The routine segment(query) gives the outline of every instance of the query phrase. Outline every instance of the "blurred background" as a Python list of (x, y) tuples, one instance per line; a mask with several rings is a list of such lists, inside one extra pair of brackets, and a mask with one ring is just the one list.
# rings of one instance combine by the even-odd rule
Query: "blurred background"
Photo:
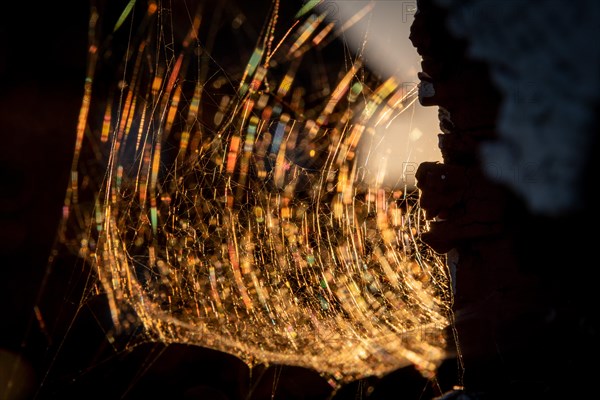
[[(327, 11), (329, 20), (338, 21), (341, 26), (350, 26), (339, 39), (351, 54), (364, 57), (366, 67), (384, 77), (395, 77), (407, 95), (418, 83), (417, 73), (421, 70), (421, 59), (409, 39), (410, 29), (417, 6), (416, 0), (381, 1), (355, 0), (350, 1), (333, 0), (320, 3), (317, 7), (320, 11)], [(389, 124), (377, 127), (375, 136), (370, 140), (361, 141), (360, 164), (364, 166), (369, 174), (375, 175), (383, 168), (385, 172), (384, 184), (396, 187), (410, 186), (415, 184), (415, 173), (419, 164), (424, 161), (441, 161), (441, 155), (437, 143), (438, 126), (437, 107), (422, 107), (417, 100), (411, 108), (392, 120)]]

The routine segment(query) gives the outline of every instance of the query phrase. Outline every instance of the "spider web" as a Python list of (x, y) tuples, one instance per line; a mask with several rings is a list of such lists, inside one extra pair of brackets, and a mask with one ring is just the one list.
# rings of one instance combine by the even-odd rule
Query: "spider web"
[[(361, 56), (345, 56), (343, 65), (332, 63), (332, 47), (353, 21), (340, 24), (310, 2), (288, 21), (280, 15), (279, 1), (273, 1), (267, 20), (252, 45), (238, 38), (250, 36), (243, 14), (222, 8), (153, 1), (135, 6), (123, 24), (104, 38), (97, 27), (102, 15), (92, 12), (87, 82), (80, 116), (71, 183), (65, 200), (62, 241), (91, 263), (97, 273), (97, 290), (106, 293), (117, 335), (143, 327), (143, 340), (199, 345), (235, 355), (250, 365), (274, 363), (312, 368), (330, 379), (332, 386), (369, 376), (381, 376), (403, 366), (414, 364), (425, 376), (432, 376), (445, 355), (445, 329), (448, 325), (451, 297), (445, 261), (418, 240), (427, 225), (414, 188), (385, 184), (386, 166), (366, 175), (361, 144), (413, 105), (418, 93), (393, 77), (382, 77), (370, 71)], [(226, 11), (234, 16), (224, 24), (218, 22)]]

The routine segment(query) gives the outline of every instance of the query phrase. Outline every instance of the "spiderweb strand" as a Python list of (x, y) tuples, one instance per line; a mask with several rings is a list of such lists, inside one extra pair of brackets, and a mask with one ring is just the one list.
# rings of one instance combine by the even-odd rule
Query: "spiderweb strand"
[[(100, 288), (107, 294), (116, 326), (123, 331), (141, 324), (148, 340), (194, 344), (233, 354), (251, 365), (273, 363), (302, 366), (319, 371), (335, 385), (368, 376), (379, 376), (412, 363), (430, 377), (444, 357), (445, 329), (448, 325), (450, 293), (444, 260), (419, 243), (418, 236), (427, 227), (415, 193), (406, 188), (383, 187), (384, 170), (377, 171), (376, 179), (365, 179), (357, 162), (361, 139), (374, 135), (375, 126), (384, 126), (415, 102), (416, 90), (404, 94), (402, 84), (392, 77), (384, 80), (369, 75), (359, 57), (342, 73), (332, 92), (310, 93), (312, 86), (300, 77), (304, 57), (325, 48), (337, 31), (322, 15), (302, 14), (277, 42), (278, 1), (244, 69), (233, 72), (197, 54), (206, 51), (199, 36), (203, 21), (212, 20), (199, 9), (179, 44), (165, 39), (175, 29), (161, 15), (171, 11), (165, 4), (151, 2), (125, 57), (124, 80), (116, 82), (102, 122), (90, 128), (108, 151), (105, 180), (100, 184), (94, 210), (81, 227), (77, 241), (81, 254), (89, 255), (97, 271)], [(77, 151), (73, 171), (77, 180), (82, 131), (79, 126)], [(86, 92), (80, 118), (86, 120), (92, 88)]]

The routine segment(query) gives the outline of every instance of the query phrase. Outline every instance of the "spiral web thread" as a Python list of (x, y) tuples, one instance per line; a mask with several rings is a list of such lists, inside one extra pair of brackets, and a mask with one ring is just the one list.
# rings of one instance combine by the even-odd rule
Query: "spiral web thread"
[[(98, 14), (91, 17), (89, 71), (80, 119), (72, 179), (64, 209), (65, 219), (80, 219), (79, 252), (93, 262), (98, 275), (99, 288), (107, 294), (115, 325), (122, 332), (140, 325), (151, 340), (199, 345), (233, 354), (249, 364), (276, 363), (308, 367), (339, 383), (370, 376), (379, 376), (413, 363), (425, 376), (431, 376), (444, 356), (450, 297), (445, 261), (419, 242), (419, 233), (428, 228), (414, 191), (383, 186), (384, 168), (368, 176), (357, 162), (360, 143), (411, 106), (416, 97), (415, 87), (408, 91), (393, 78), (381, 79), (370, 74), (359, 57), (351, 60), (330, 90), (327, 74), (316, 64), (318, 81), (303, 80), (300, 73), (305, 56), (321, 52), (352, 23), (340, 27), (312, 9), (298, 14), (292, 27), (275, 41), (279, 2), (273, 2), (270, 16), (245, 69), (222, 67), (199, 36), (200, 26), (212, 19), (202, 8), (189, 17), (185, 33), (170, 20), (173, 10), (151, 0), (127, 47), (123, 63), (101, 122), (94, 122), (90, 108), (96, 64), (102, 57), (94, 32)], [(76, 194), (90, 185), (90, 170), (82, 160), (86, 144), (96, 153), (106, 152), (104, 181), (99, 183), (94, 207), (86, 209)], [(86, 128), (91, 139), (84, 141)]]

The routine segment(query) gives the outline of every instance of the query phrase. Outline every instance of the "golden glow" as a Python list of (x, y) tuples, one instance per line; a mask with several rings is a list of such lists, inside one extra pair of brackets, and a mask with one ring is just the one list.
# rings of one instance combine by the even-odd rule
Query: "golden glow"
[[(82, 253), (91, 255), (118, 327), (133, 323), (123, 312), (130, 307), (153, 340), (194, 344), (232, 353), (248, 363), (279, 363), (309, 367), (326, 375), (336, 384), (371, 375), (378, 376), (412, 363), (430, 377), (444, 356), (449, 294), (444, 260), (420, 244), (416, 237), (424, 225), (415, 194), (383, 186), (386, 160), (382, 160), (377, 179), (365, 182), (363, 167), (357, 162), (362, 136), (373, 136), (374, 125), (384, 124), (409, 107), (416, 97), (414, 90), (405, 95), (396, 79), (366, 81), (363, 60), (354, 59), (319, 105), (306, 105), (310, 87), (296, 79), (301, 57), (334, 35), (328, 25), (310, 41), (325, 15), (301, 17), (271, 52), (278, 7), (240, 75), (235, 96), (220, 94), (218, 89), (232, 80), (220, 66), (211, 86), (200, 81), (203, 71), (190, 67), (198, 32), (202, 20), (197, 14), (178, 54), (165, 60), (164, 43), (154, 30), (141, 33), (149, 38), (130, 55), (141, 62), (127, 63), (126, 73), (132, 81), (115, 88), (100, 129), (92, 129), (109, 148), (108, 172), (89, 222), (97, 236), (77, 241)], [(81, 110), (77, 152), (87, 117), (91, 93), (86, 90)], [(342, 32), (371, 10), (371, 4), (341, 28)], [(199, 121), (205, 104), (214, 105), (214, 114)], [(136, 149), (123, 150), (130, 134)], [(145, 27), (157, 14), (149, 9)], [(76, 184), (78, 169), (75, 160), (72, 179)], [(75, 194), (79, 189), (74, 183), (69, 190)]]

